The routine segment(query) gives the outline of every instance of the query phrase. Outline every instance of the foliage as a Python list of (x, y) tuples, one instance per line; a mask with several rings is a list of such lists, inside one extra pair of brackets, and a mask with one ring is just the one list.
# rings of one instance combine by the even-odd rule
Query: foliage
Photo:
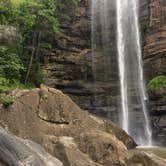
[(141, 33), (143, 41), (146, 37), (148, 33), (148, 25), (147, 21), (142, 21), (141, 24), (140, 29), (141, 27)]
[(43, 101), (47, 101), (48, 97), (48, 94), (42, 94), (41, 98)]
[[(15, 27), (19, 30), (21, 36), (22, 36), (21, 40), (18, 44), (19, 46), (15, 50), (10, 48), (4, 47), (0, 47), (0, 62), (1, 60), (0, 69), (0, 77), (10, 79), (10, 80), (15, 79), (19, 80), (21, 82), (24, 80), (25, 83), (31, 82), (38, 86), (43, 82), (45, 74), (43, 72), (41, 68), (41, 60), (44, 53), (51, 50), (52, 46), (50, 42), (45, 39), (49, 36), (55, 36), (61, 32), (60, 23), (60, 19), (64, 19), (68, 17), (65, 12), (69, 5), (76, 5), (78, 0), (18, 0), (0, 0), (0, 24), (11, 25)], [(7, 64), (4, 64), (6, 60)]]
[(31, 79), (33, 83), (34, 82), (36, 86), (40, 86), (40, 84), (44, 83), (44, 79), (46, 74), (44, 72), (41, 67), (40, 63), (37, 63), (37, 61), (33, 72), (33, 69), (32, 71), (33, 75), (31, 75)]
[(17, 80), (14, 79), (10, 80), (3, 77), (0, 77), (0, 93), (8, 93), (13, 90), (17, 88), (18, 89), (31, 89), (35, 88), (35, 85), (32, 83), (23, 84)]
[(19, 5), (24, 2), (26, 1), (24, 0), (11, 0), (11, 3), (14, 5)]
[(10, 96), (6, 96), (4, 97), (0, 97), (0, 101), (3, 105), (4, 108), (7, 108), (14, 103), (14, 98)]
[(161, 88), (166, 87), (166, 76), (162, 75), (160, 76), (158, 76), (152, 79), (148, 84), (148, 88), (151, 89), (157, 89)]
[(23, 64), (22, 65), (21, 60), (19, 56), (17, 51), (13, 48), (11, 48), (4, 46), (0, 46), (0, 77), (3, 77), (9, 79), (20, 79), (21, 75), (21, 71), (25, 70), (24, 69)]

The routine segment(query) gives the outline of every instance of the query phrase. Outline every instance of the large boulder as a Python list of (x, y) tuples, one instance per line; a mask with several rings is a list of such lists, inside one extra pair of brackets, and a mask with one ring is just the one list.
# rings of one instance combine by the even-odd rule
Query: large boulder
[(85, 153), (84, 153), (80, 150), (78, 146), (72, 137), (63, 136), (63, 137), (48, 136), (45, 138), (44, 145), (45, 146), (46, 146), (50, 153), (59, 158), (64, 164), (64, 165), (69, 166), (102, 166), (96, 162), (93, 161), (90, 157), (90, 156)]
[(28, 140), (24, 140), (13, 135), (2, 128), (0, 128), (0, 161), (6, 166), (32, 166), (30, 165), (37, 166), (59, 166), (63, 166), (63, 164), (57, 159), (49, 154), (39, 145), (33, 142)]
[(151, 154), (144, 152), (139, 152), (134, 154), (126, 160), (126, 166), (166, 166), (166, 160), (160, 158), (154, 155), (155, 154)]
[[(147, 162), (154, 166), (162, 166), (161, 163), (165, 163), (165, 161), (149, 154), (144, 155), (141, 153), (135, 154), (131, 156), (128, 152), (128, 149), (133, 149), (136, 145), (130, 136), (129, 136), (121, 129), (111, 122), (91, 115), (87, 112), (82, 110), (67, 96), (60, 91), (49, 87), (42, 86), (41, 88), (25, 91), (16, 90), (6, 96), (3, 96), (4, 100), (13, 98), (13, 104), (7, 106), (5, 103), (1, 103), (0, 108), (0, 124), (2, 127), (7, 129), (17, 136), (24, 138), (20, 140), (16, 137), (11, 136), (13, 141), (11, 141), (10, 135), (6, 137), (1, 131), (0, 134), (0, 149), (0, 158), (3, 161), (12, 162), (9, 157), (16, 159), (14, 162), (19, 159), (11, 154), (16, 152), (18, 156), (22, 156), (22, 152), (26, 152), (25, 160), (29, 161), (28, 157), (33, 151), (34, 157), (31, 161), (40, 165), (48, 165), (44, 159), (52, 159), (57, 161), (56, 158), (61, 161), (64, 166), (109, 166), (130, 166), (134, 165), (147, 166)], [(48, 152), (55, 158), (53, 158), (46, 153), (44, 149)], [(7, 149), (7, 153), (2, 150)], [(41, 148), (38, 144), (45, 148)], [(46, 158), (41, 157), (46, 155)], [(33, 140), (31, 141), (25, 141), (27, 140)], [(14, 143), (12, 142), (16, 139)], [(142, 156), (143, 162), (141, 159)]]
[[(65, 166), (74, 165), (78, 166), (82, 164), (92, 166), (96, 166), (103, 165), (105, 166), (120, 162), (124, 158), (128, 148), (129, 149), (135, 147), (136, 145), (130, 136), (129, 136), (121, 129), (111, 122), (100, 119), (91, 115), (85, 111), (81, 110), (69, 97), (65, 95), (60, 91), (55, 89), (42, 86), (41, 88), (28, 91), (24, 91), (16, 90), (11, 93), (7, 96), (2, 96), (5, 98), (13, 98), (14, 103), (7, 108), (4, 108), (4, 103), (1, 104), (0, 111), (0, 125), (10, 131), (14, 134), (25, 139), (28, 139), (36, 142), (43, 146), (46, 150), (59, 159), (63, 162)], [(76, 157), (76, 151), (79, 156), (80, 157)]]
[(89, 154), (90, 157), (95, 161), (103, 165), (107, 165), (105, 166), (112, 165), (117, 165), (119, 164), (121, 159), (123, 159), (127, 150), (126, 146), (113, 135), (109, 134), (105, 132), (99, 131), (94, 131), (91, 131), (84, 133), (81, 134), (79, 140), (79, 146), (81, 150), (85, 153)]

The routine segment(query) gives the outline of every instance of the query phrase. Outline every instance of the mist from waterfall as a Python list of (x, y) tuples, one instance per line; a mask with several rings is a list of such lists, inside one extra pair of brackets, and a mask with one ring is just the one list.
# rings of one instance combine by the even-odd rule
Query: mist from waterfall
[[(140, 39), (139, 22), (138, 11), (139, 5), (138, 0), (92, 0), (92, 39), (93, 69), (95, 80), (97, 80), (98, 74), (98, 65), (97, 61), (101, 61), (103, 64), (104, 75), (103, 80), (109, 81), (115, 76), (110, 74), (114, 72), (115, 67), (110, 70), (110, 66), (114, 63), (111, 62), (116, 60), (110, 57), (114, 56), (110, 49), (116, 44), (112, 42), (112, 22), (116, 23), (117, 35), (117, 39), (114, 40), (117, 41), (117, 56), (116, 57), (118, 62), (119, 70), (121, 105), (121, 109), (120, 120), (122, 128), (132, 136), (139, 145), (150, 146), (152, 143), (152, 135), (148, 113), (146, 103), (148, 100), (144, 84), (142, 55)], [(116, 13), (114, 16), (111, 7), (114, 6), (114, 12), (116, 9)]]

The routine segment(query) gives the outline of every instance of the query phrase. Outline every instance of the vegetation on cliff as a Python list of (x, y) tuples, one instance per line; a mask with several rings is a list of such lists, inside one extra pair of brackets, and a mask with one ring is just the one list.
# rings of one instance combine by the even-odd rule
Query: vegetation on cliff
[(149, 82), (148, 87), (148, 88), (153, 90), (154, 89), (164, 88), (165, 87), (166, 89), (166, 76), (162, 75), (160, 76), (155, 77)]
[(0, 0), (0, 24), (3, 25), (12, 26), (16, 27), (21, 36), (19, 40), (11, 45), (7, 45), (1, 44), (0, 49), (0, 56), (1, 64), (0, 77), (9, 80), (10, 83), (13, 79), (21, 83), (26, 84), (30, 82), (37, 86), (38, 86), (42, 83), (44, 78), (44, 74), (41, 68), (41, 62), (43, 57), (43, 53), (49, 52), (52, 47), (50, 43), (45, 39), (49, 36), (55, 36), (61, 32), (60, 23), (60, 19), (69, 19), (65, 13), (66, 7), (69, 5), (76, 5), (77, 0), (62, 0), (64, 1), (58, 0)]

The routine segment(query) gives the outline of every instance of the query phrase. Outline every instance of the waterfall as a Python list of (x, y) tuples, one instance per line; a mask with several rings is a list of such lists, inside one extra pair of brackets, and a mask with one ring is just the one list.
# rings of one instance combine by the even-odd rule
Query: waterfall
[[(121, 124), (122, 128), (132, 136), (138, 144), (143, 145), (152, 145), (151, 136), (151, 130), (147, 107), (146, 106), (146, 101), (148, 100), (144, 84), (142, 55), (140, 39), (139, 22), (138, 11), (139, 5), (138, 0), (92, 0), (92, 22), (91, 26), (92, 32), (92, 62), (94, 77), (95, 82), (99, 82), (103, 81), (111, 84), (113, 79), (115, 79), (117, 71), (116, 69), (117, 65), (119, 68), (121, 100)], [(113, 33), (113, 26), (117, 23), (116, 29), (117, 33), (117, 40), (112, 37)], [(113, 40), (117, 41), (117, 48), (118, 55), (116, 56), (116, 51), (112, 49), (116, 44)]]
[[(139, 23), (138, 11), (139, 5), (138, 0), (116, 0), (117, 2), (117, 42), (118, 54), (119, 70), (121, 90), (121, 95), (122, 117), (122, 125), (123, 129), (134, 137), (134, 138), (139, 144), (149, 146), (152, 144), (151, 135), (151, 130), (147, 107), (146, 106), (147, 97), (144, 85), (143, 70), (142, 56), (140, 40)], [(134, 114), (134, 105), (137, 106), (137, 112), (142, 110), (142, 124), (138, 128), (137, 120)]]
[[(109, 0), (92, 0), (92, 22), (91, 26), (92, 32), (92, 41), (93, 65), (93, 69), (94, 73), (95, 81), (100, 81), (98, 77), (99, 74), (97, 73), (101, 72), (103, 75), (101, 76), (103, 81), (108, 81), (110, 71), (108, 70), (108, 66), (110, 66), (111, 56), (110, 58), (111, 47), (111, 43), (112, 43), (110, 38), (111, 34), (110, 30), (111, 26), (109, 19), (109, 14), (110, 10), (109, 6), (111, 5)], [(98, 68), (97, 64), (99, 64), (99, 61), (103, 63), (100, 66), (101, 69)]]

